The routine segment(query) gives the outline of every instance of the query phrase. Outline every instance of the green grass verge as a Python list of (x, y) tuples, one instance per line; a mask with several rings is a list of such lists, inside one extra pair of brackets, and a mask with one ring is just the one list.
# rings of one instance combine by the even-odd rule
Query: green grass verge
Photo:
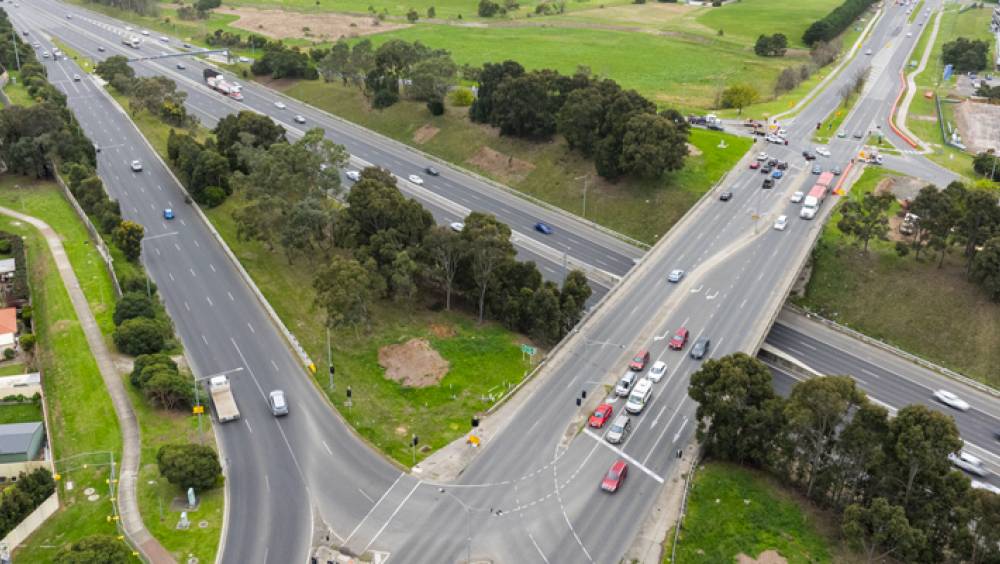
[(911, 12), (908, 17), (908, 22), (910, 23), (914, 22), (916, 18), (920, 15), (921, 11), (923, 8), (924, 0), (919, 0), (913, 7)]
[[(790, 563), (842, 562), (849, 556), (836, 540), (835, 526), (828, 517), (815, 511), (809, 502), (768, 475), (758, 471), (726, 463), (710, 462), (697, 469), (690, 494), (687, 511), (678, 543), (676, 563), (713, 563), (733, 562), (740, 553), (756, 559), (763, 551), (775, 550)], [(669, 550), (665, 555), (664, 562), (669, 562)]]
[[(938, 268), (937, 253), (928, 254), (918, 262), (912, 256), (900, 257), (895, 253), (894, 242), (872, 241), (868, 256), (836, 229), (839, 213), (826, 224), (820, 243), (814, 253), (814, 267), (805, 297), (796, 299), (797, 303), (848, 326), (995, 387), (1000, 385), (1000, 349), (996, 345), (1000, 337), (1000, 305), (990, 302), (977, 286), (967, 281), (964, 275), (964, 261), (957, 249), (948, 255), (942, 268)], [(873, 167), (867, 169), (851, 191), (854, 198), (871, 189), (892, 172)]]
[[(905, 124), (911, 131), (931, 146), (932, 152), (925, 156), (938, 164), (969, 178), (976, 178), (972, 165), (972, 155), (944, 144), (933, 99), (926, 98), (924, 93), (933, 92), (943, 99), (948, 97), (955, 84), (955, 77), (943, 82), (942, 45), (959, 37), (984, 40), (991, 44), (990, 54), (994, 52), (994, 36), (988, 31), (992, 15), (992, 6), (969, 9), (959, 13), (961, 6), (953, 4), (944, 9), (939, 30), (925, 69), (914, 79), (918, 90), (911, 103)], [(928, 18), (928, 22), (921, 29), (921, 34), (912, 58), (919, 61), (930, 39), (933, 18)], [(946, 122), (955, 125), (950, 104), (942, 103), (943, 116)]]
[(716, 30), (723, 30), (726, 36), (737, 36), (752, 45), (760, 34), (784, 33), (788, 39), (790, 48), (807, 49), (801, 38), (807, 27), (841, 4), (840, 0), (804, 0), (793, 2), (776, 2), (769, 0), (741, 0), (740, 2), (728, 3), (721, 7), (711, 9), (705, 8), (697, 18), (698, 23)]
[[(409, 0), (405, 3), (396, 0), (234, 0), (231, 5), (313, 12), (344, 12), (362, 15), (368, 14), (370, 6), (380, 13), (385, 10), (393, 20), (402, 19), (411, 8), (415, 9), (423, 19), (429, 7), (435, 7), (436, 19), (479, 20), (495, 22), (510, 19), (529, 18), (533, 16), (534, 8), (542, 0), (519, 0), (520, 9), (502, 16), (486, 19), (478, 18), (477, 7), (478, 3), (461, 0)], [(575, 0), (566, 3), (566, 10), (584, 10), (598, 7), (599, 3), (595, 0)], [(627, 3), (626, 0), (611, 0), (600, 2), (601, 6)]]
[(5, 424), (33, 422), (43, 421), (42, 409), (40, 404), (30, 403), (14, 404), (0, 405), (0, 425)]
[(11, 69), (7, 71), (11, 79), (3, 90), (12, 104), (26, 107), (35, 104), (35, 100), (31, 97), (21, 80), (20, 73), (15, 70)]
[(13, 361), (11, 362), (0, 365), (0, 377), (25, 374), (26, 370), (25, 363)]
[[(125, 377), (142, 436), (141, 468), (138, 484), (140, 510), (149, 530), (180, 561), (192, 554), (204, 562), (213, 561), (221, 530), (223, 497), (221, 489), (206, 493), (198, 510), (191, 512), (192, 522), (207, 521), (207, 528), (192, 527), (190, 531), (175, 531), (180, 512), (170, 509), (170, 500), (181, 492), (159, 477), (155, 462), (155, 452), (162, 443), (196, 439), (196, 420), (192, 417), (151, 409), (145, 401), (128, 383)], [(113, 289), (105, 268), (85, 229), (56, 185), (11, 178), (0, 186), (0, 204), (44, 220), (61, 235), (64, 247), (101, 330), (109, 344), (113, 328)], [(60, 310), (56, 319), (71, 320), (81, 342), (75, 345), (72, 353), (88, 358), (91, 369), (68, 372), (64, 378), (75, 377), (86, 392), (72, 391), (72, 397), (53, 402), (53, 366), (44, 366), (48, 399), (58, 457), (71, 457), (87, 451), (101, 450), (99, 444), (114, 444), (115, 453), (121, 451), (117, 423), (102, 380), (76, 321), (66, 295), (67, 312)], [(77, 482), (73, 491), (60, 492), (68, 508), (57, 514), (32, 537), (20, 557), (27, 562), (50, 562), (62, 544), (95, 532), (113, 533), (115, 529), (104, 520), (111, 508), (102, 502), (89, 502), (80, 492), (88, 486), (104, 492), (107, 467), (92, 467), (105, 462), (107, 454), (80, 457), (57, 467), (67, 480)], [(36, 318), (41, 325), (45, 302), (39, 291), (40, 281), (33, 279)], [(46, 265), (51, 273), (45, 277), (45, 286), (62, 283), (49, 259)], [(80, 426), (87, 435), (108, 433), (100, 443), (88, 441), (74, 430)], [(68, 356), (56, 354), (49, 361), (60, 368)], [(208, 425), (204, 439), (212, 445), (214, 438)], [(28, 260), (34, 268), (39, 262), (32, 255)], [(76, 523), (80, 520), (87, 522), (77, 532)], [(68, 413), (79, 418), (70, 422), (65, 419)], [(130, 264), (119, 256), (118, 265)], [(0, 418), (8, 406), (0, 407)], [(96, 427), (86, 427), (91, 421)], [(90, 416), (92, 409), (98, 416)]]
[[(83, 490), (91, 486), (98, 492), (107, 492), (109, 452), (120, 458), (121, 442), (117, 420), (102, 380), (70, 301), (47, 247), (39, 234), (24, 223), (0, 215), (0, 229), (24, 236), (28, 255), (36, 329), (39, 339), (38, 363), (45, 375), (44, 386), (50, 414), (49, 429), (60, 475), (60, 494), (64, 507), (37, 530), (17, 551), (16, 558), (24, 562), (53, 562), (58, 551), (65, 544), (94, 533), (116, 534), (114, 525), (106, 518), (111, 515), (111, 505), (106, 494), (95, 501), (87, 500)], [(7, 176), (0, 180), (0, 204), (43, 218), (58, 231), (63, 226), (58, 216), (46, 217), (62, 198), (54, 184)], [(61, 231), (67, 252), (92, 307), (101, 306), (100, 288), (88, 274), (104, 267), (97, 263), (89, 263), (81, 249), (89, 244), (85, 230), (78, 224), (78, 230)], [(98, 308), (95, 314), (100, 324), (103, 317), (110, 317), (110, 310)], [(68, 482), (74, 483), (72, 491), (64, 488)]]
[[(519, 382), (528, 368), (521, 358), (519, 337), (492, 323), (477, 325), (469, 314), (461, 312), (433, 312), (429, 303), (399, 304), (380, 302), (374, 307), (372, 332), (356, 334), (352, 329), (331, 331), (333, 362), (337, 368), (334, 392), (329, 395), (339, 411), (362, 436), (391, 457), (408, 467), (413, 461), (408, 443), (412, 434), (418, 435), (425, 450), (417, 453), (417, 461), (468, 431), (471, 416), (484, 410), (493, 403), (482, 398), (491, 394), (498, 398), (508, 387)], [(206, 211), (209, 217), (272, 305), (319, 367), (316, 383), (329, 394), (326, 366), (326, 336), (323, 313), (313, 305), (315, 295), (311, 283), (315, 267), (302, 261), (291, 264), (280, 254), (268, 252), (262, 244), (238, 241), (231, 211), (240, 204), (233, 197), (221, 207)], [(403, 343), (413, 338), (424, 338), (451, 366), (439, 384), (421, 388), (406, 388), (385, 377), (378, 363), (379, 350), (384, 346)], [(347, 385), (353, 388), (353, 408), (343, 407)]]
[[(752, 144), (749, 139), (703, 130), (692, 130), (691, 142), (702, 154), (689, 157), (685, 168), (655, 181), (624, 180), (614, 183), (599, 180), (590, 161), (569, 150), (561, 139), (542, 144), (496, 135), (495, 130), (468, 121), (466, 108), (451, 108), (442, 116), (430, 116), (423, 104), (403, 101), (383, 111), (371, 111), (356, 88), (313, 81), (301, 81), (286, 89), (287, 94), (402, 142), (418, 146), (421, 150), (494, 179), (571, 212), (583, 215), (583, 181), (576, 178), (589, 174), (586, 218), (640, 240), (651, 243), (668, 230), (680, 216), (738, 160)], [(506, 165), (488, 170), (469, 161), (484, 150), (492, 150), (527, 164), (530, 170), (525, 174), (508, 174)], [(423, 127), (439, 129), (434, 137), (422, 144), (415, 143), (414, 134)], [(724, 149), (717, 148), (723, 139), (728, 146)]]

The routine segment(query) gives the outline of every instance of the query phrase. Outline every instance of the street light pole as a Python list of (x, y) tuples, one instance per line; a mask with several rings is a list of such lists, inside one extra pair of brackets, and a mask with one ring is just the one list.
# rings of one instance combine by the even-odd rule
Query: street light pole
[(15, 55), (16, 64), (17, 66), (17, 70), (20, 71), (21, 67), (19, 59), (19, 54), (18, 50), (15, 29), (14, 31), (13, 26), (11, 30), (12, 38), (12, 42)]
[(586, 201), (587, 191), (589, 179), (590, 174), (586, 174), (575, 178), (575, 180), (583, 179), (582, 204), (582, 217), (586, 218)]

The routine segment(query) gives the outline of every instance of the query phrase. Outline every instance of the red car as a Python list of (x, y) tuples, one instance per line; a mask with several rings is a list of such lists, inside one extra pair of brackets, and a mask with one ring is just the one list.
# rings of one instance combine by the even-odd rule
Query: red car
[(755, 170), (759, 168), (760, 166), (760, 162), (756, 161), (752, 161), (749, 166), (749, 168)]
[(602, 481), (601, 486), (602, 490), (613, 493), (619, 489), (625, 480), (628, 472), (628, 464), (623, 460), (617, 460), (611, 467)]
[(639, 351), (637, 355), (633, 358), (629, 365), (630, 370), (638, 372), (644, 370), (646, 365), (650, 359), (650, 353), (644, 350), (643, 351)]
[(593, 414), (589, 417), (589, 426), (595, 428), (600, 428), (611, 418), (613, 411), (613, 407), (609, 404), (603, 403), (598, 406)]
[(669, 347), (674, 350), (682, 350), (688, 341), (689, 333), (687, 329), (682, 327), (678, 329), (669, 342)]

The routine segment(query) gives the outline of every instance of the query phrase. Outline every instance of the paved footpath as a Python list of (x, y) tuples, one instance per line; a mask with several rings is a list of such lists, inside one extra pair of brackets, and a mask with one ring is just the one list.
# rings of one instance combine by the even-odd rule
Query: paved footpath
[(136, 493), (140, 451), (140, 434), (136, 418), (122, 380), (119, 376), (106, 343), (93, 315), (63, 246), (59, 235), (44, 221), (0, 206), (0, 213), (17, 219), (33, 226), (43, 235), (53, 257), (78, 319), (112, 400), (123, 438), (123, 453), (119, 470), (118, 493), (118, 508), (122, 524), (128, 537), (142, 554), (145, 560), (154, 564), (166, 564), (176, 562), (169, 552), (151, 535), (142, 522)]

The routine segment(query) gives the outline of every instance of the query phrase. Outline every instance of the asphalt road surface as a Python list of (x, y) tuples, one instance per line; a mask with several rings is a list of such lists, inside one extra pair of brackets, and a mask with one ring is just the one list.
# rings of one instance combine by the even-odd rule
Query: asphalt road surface
[[(412, 195), (439, 202), (438, 220), (459, 219), (451, 205), (490, 211), (511, 224), (523, 244), (555, 264), (560, 251), (569, 260), (629, 277), (565, 346), (565, 353), (511, 422), (453, 484), (438, 485), (402, 473), (355, 439), (320, 397), (206, 228), (181, 201), (181, 192), (129, 123), (88, 80), (72, 82), (72, 61), (47, 62), (52, 77), (69, 96), (71, 106), (92, 139), (102, 147), (99, 170), (113, 197), (120, 198), (125, 216), (146, 224), (148, 236), (144, 256), (200, 376), (231, 369), (243, 420), (217, 427), (229, 467), (230, 521), (223, 556), (225, 562), (283, 562), (304, 560), (315, 516), (321, 518), (350, 551), (382, 550), (405, 562), (453, 562), (470, 556), (504, 562), (617, 562), (632, 541), (643, 518), (674, 469), (674, 452), (692, 439), (694, 404), (686, 397), (687, 379), (701, 362), (666, 348), (666, 338), (681, 325), (695, 338), (711, 338), (710, 356), (754, 350), (784, 300), (788, 277), (806, 257), (831, 203), (815, 221), (800, 220), (789, 195), (809, 189), (815, 177), (799, 153), (815, 146), (809, 139), (816, 124), (839, 104), (837, 93), (859, 67), (872, 65), (871, 84), (844, 123), (847, 131), (883, 128), (912, 39), (899, 36), (906, 21), (905, 9), (889, 5), (863, 48), (873, 47), (875, 57), (860, 55), (787, 127), (792, 144), (756, 147), (790, 163), (788, 174), (771, 190), (760, 189), (762, 176), (741, 163), (724, 186), (735, 195), (729, 203), (707, 198), (634, 270), (640, 252), (598, 231), (442, 167), (442, 176), (426, 183), (441, 199), (404, 186)], [(625, 372), (628, 358), (641, 347), (669, 364), (643, 413), (632, 417), (632, 432), (622, 445), (610, 445), (597, 430), (576, 433), (570, 421), (580, 413), (574, 401), (581, 391), (606, 395), (604, 384)], [(54, 35), (92, 57), (101, 43), (109, 54), (132, 51), (118, 43), (124, 24), (45, 0), (11, 11), (19, 28)], [(369, 162), (391, 167), (397, 175), (419, 174), (427, 159), (400, 146), (286, 99), (289, 114), (298, 113)], [(273, 114), (275, 95), (256, 85), (246, 85), (244, 104), (226, 100), (200, 83), (201, 65), (190, 61), (184, 75), (165, 60), (136, 64), (138, 72), (168, 75), (189, 93), (189, 106), (205, 123), (245, 106)], [(614, 496), (601, 493), (597, 486), (612, 461), (626, 459), (632, 470), (624, 489)], [(831, 156), (819, 159), (822, 168), (846, 167), (862, 143), (850, 136), (830, 142)], [(291, 396), (292, 415), (279, 421), (270, 417), (264, 405), (265, 392), (280, 386)], [(531, 229), (539, 217), (556, 227), (556, 236), (544, 237)], [(674, 267), (689, 272), (678, 285), (665, 280)], [(130, 173), (127, 163), (139, 157), (146, 166), (141, 174)], [(778, 215), (789, 216), (784, 232), (770, 227)], [(162, 219), (162, 208), (171, 206), (179, 216), (170, 223)], [(848, 371), (832, 354), (833, 373)], [(978, 428), (975, 412), (961, 428)], [(612, 400), (617, 414), (625, 401)]]

